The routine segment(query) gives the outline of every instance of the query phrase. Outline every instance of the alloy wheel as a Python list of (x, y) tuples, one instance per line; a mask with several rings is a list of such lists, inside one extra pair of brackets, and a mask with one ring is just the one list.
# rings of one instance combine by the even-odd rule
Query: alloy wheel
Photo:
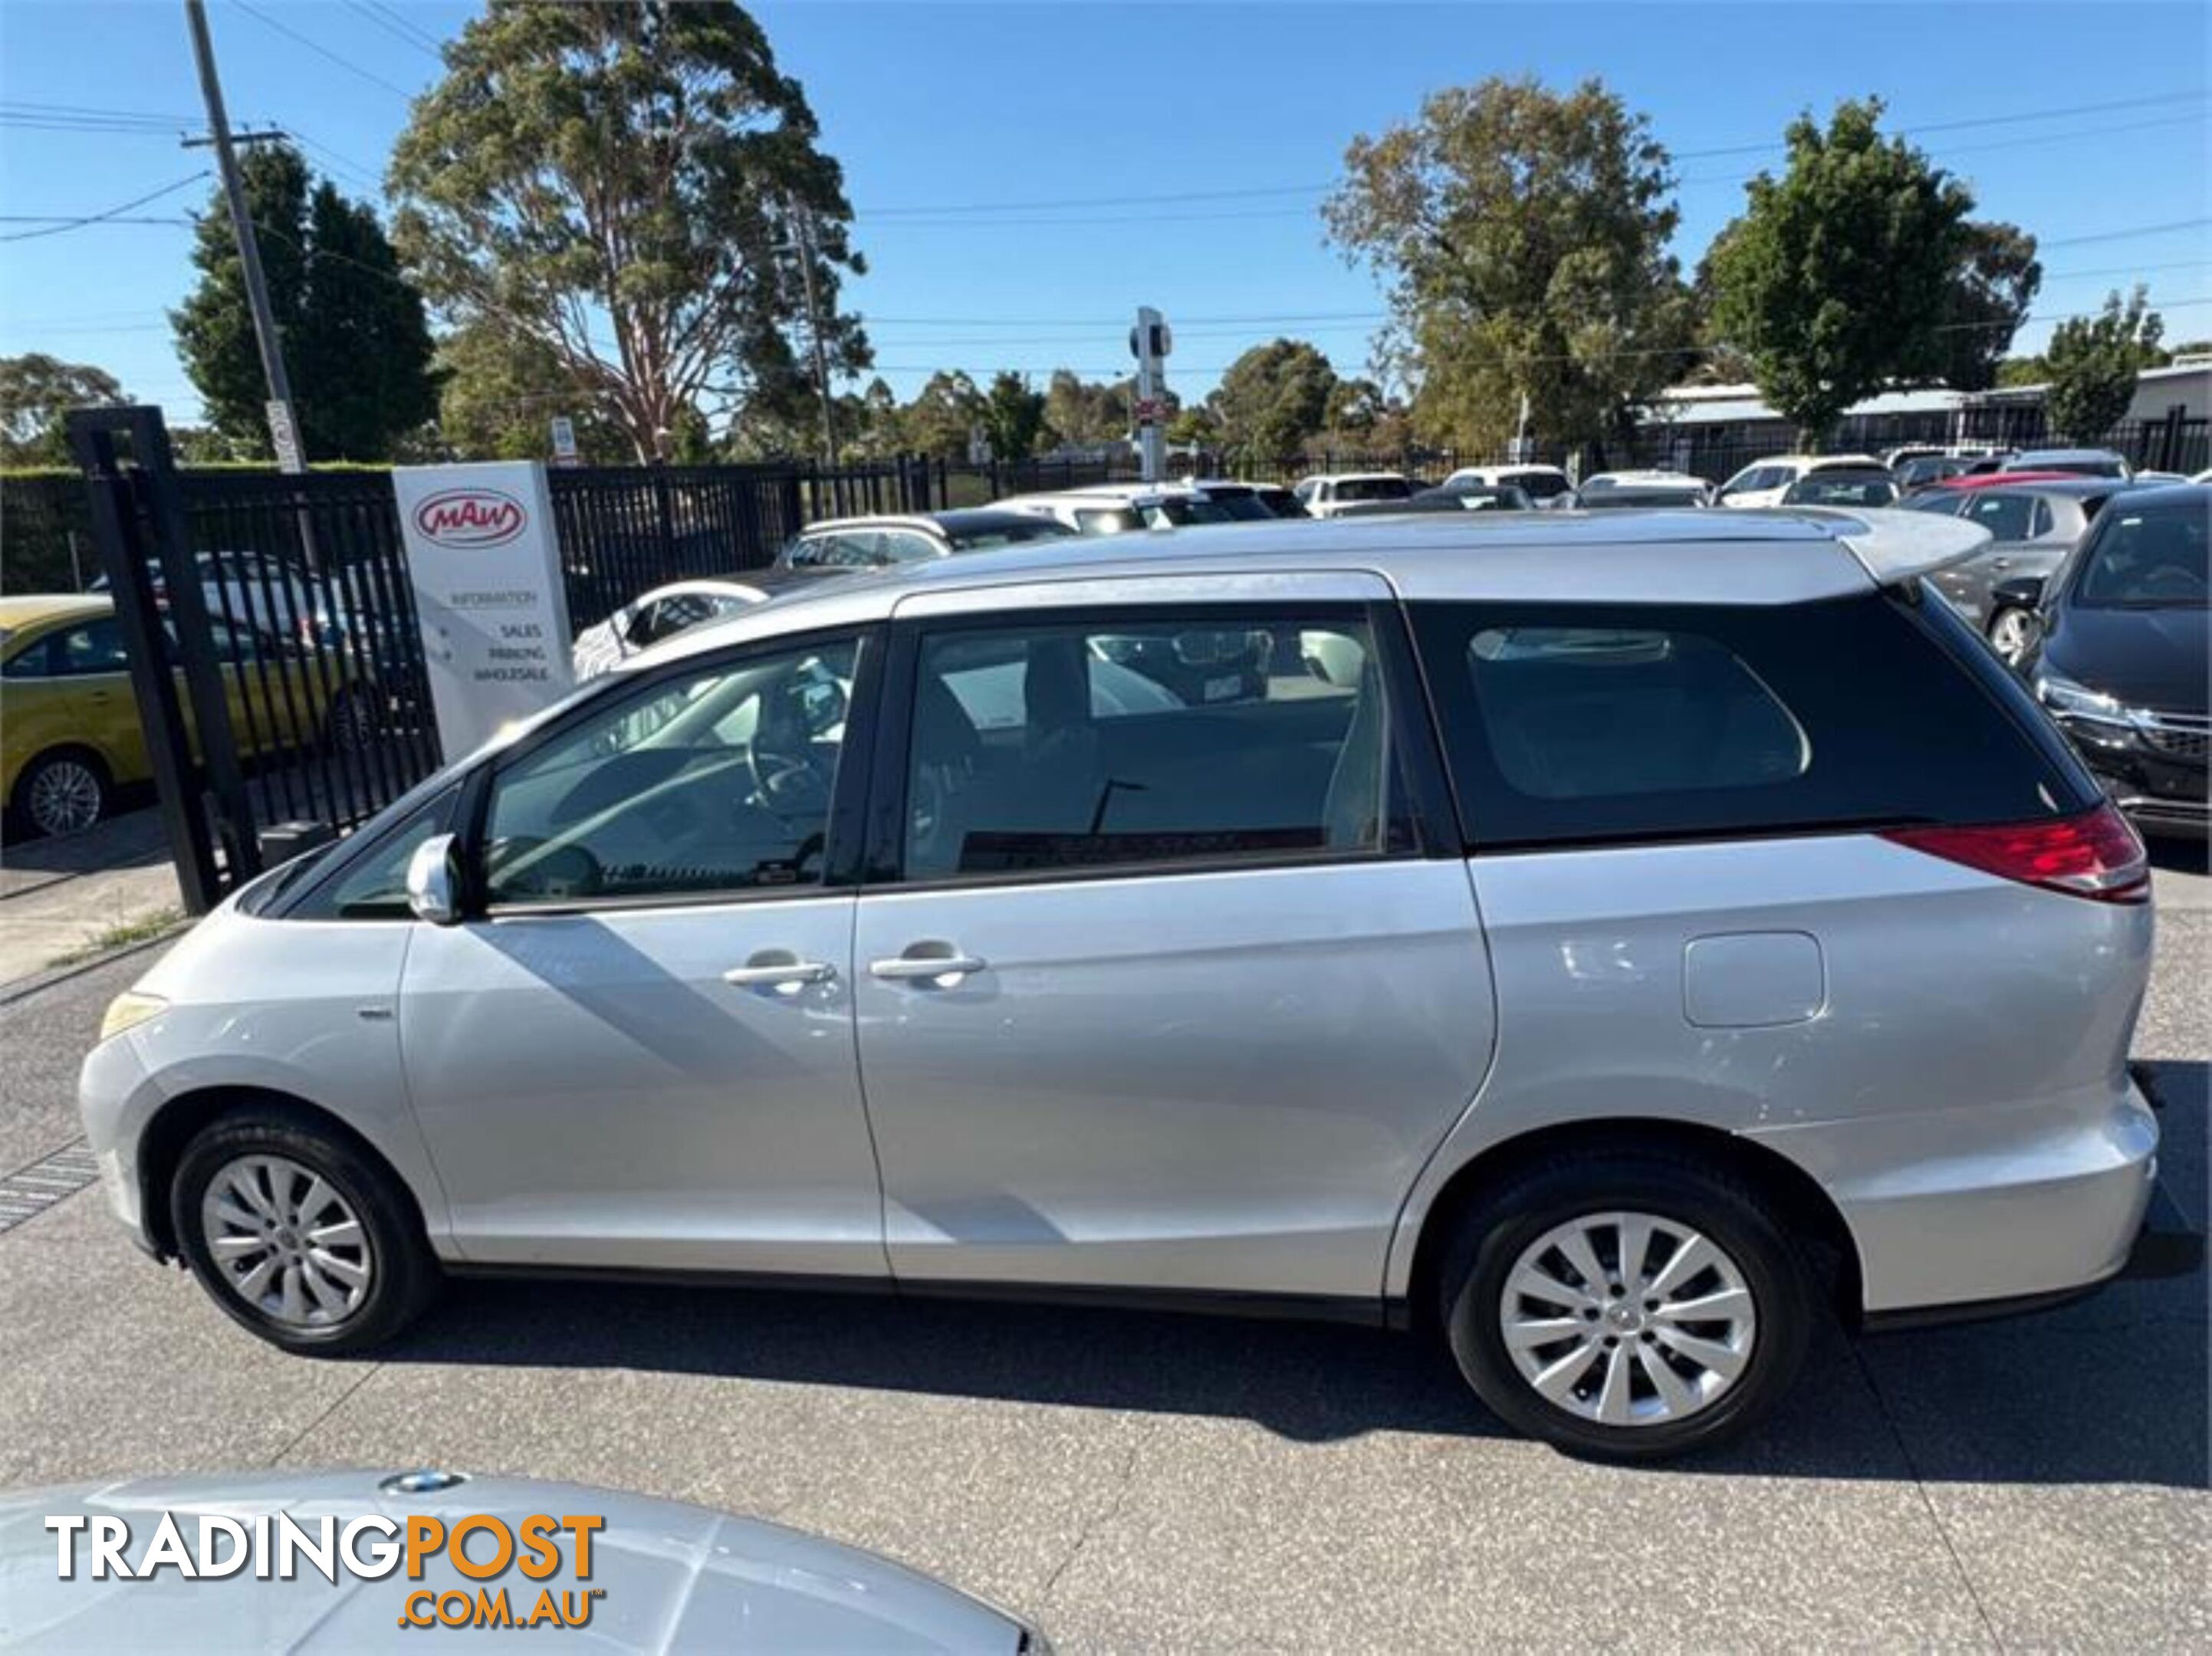
[(2027, 652), (2031, 638), (2031, 623), (2027, 611), (2014, 609), (2003, 611), (1992, 622), (1988, 634), (1991, 646), (2000, 658), (2009, 664), (2017, 664)]
[(219, 1168), (206, 1187), (200, 1210), (206, 1248), (227, 1289), (266, 1317), (292, 1328), (324, 1328), (341, 1322), (358, 1310), (373, 1285), (374, 1262), (365, 1229), (350, 1204), (322, 1176), (300, 1162), (276, 1155), (239, 1156)]
[(1710, 1409), (1734, 1387), (1751, 1362), (1757, 1335), (1756, 1307), (1741, 1269), (1713, 1240), (1678, 1222), (1639, 1211), (1588, 1214), (1555, 1227), (1523, 1250), (1506, 1278), (1498, 1315), (1505, 1348), (1527, 1383), (1551, 1404), (1589, 1422), (1612, 1427), (1641, 1428), (1677, 1422)]
[(46, 761), (31, 779), (24, 809), (33, 825), (44, 834), (56, 835), (82, 831), (96, 823), (101, 813), (102, 787), (99, 776), (87, 764), (76, 759), (64, 757)]

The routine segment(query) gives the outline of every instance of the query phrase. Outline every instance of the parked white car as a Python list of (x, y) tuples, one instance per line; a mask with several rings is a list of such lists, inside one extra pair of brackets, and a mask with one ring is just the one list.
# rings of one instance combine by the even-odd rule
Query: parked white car
[(1292, 492), (1313, 518), (1330, 518), (1351, 506), (1408, 500), (1420, 486), (1400, 473), (1377, 471), (1311, 475), (1299, 481)]
[(1549, 464), (1510, 464), (1502, 465), (1461, 468), (1449, 476), (1443, 485), (1448, 488), (1474, 482), (1492, 487), (1510, 485), (1522, 489), (1538, 509), (1565, 506), (1575, 486), (1564, 470)]
[(699, 622), (721, 618), (767, 600), (767, 584), (724, 579), (697, 579), (674, 583), (653, 589), (577, 634), (571, 650), (574, 678), (580, 683), (612, 669), (628, 657)]
[(1203, 490), (1187, 483), (1103, 484), (1089, 488), (1013, 496), (995, 503), (998, 507), (1048, 517), (1081, 535), (1113, 534), (1152, 529), (1171, 529), (1192, 525), (1235, 522), (1245, 514), (1209, 497)]
[(1722, 486), (1716, 497), (1717, 503), (1726, 507), (1765, 507), (1781, 505), (1790, 486), (1814, 471), (1831, 469), (1883, 470), (1881, 460), (1864, 453), (1826, 455), (1786, 454), (1767, 457), (1745, 467)]
[(1576, 493), (1586, 505), (1589, 497), (1618, 489), (1693, 494), (1702, 500), (1711, 493), (1711, 486), (1704, 477), (1672, 469), (1638, 469), (1598, 473), (1581, 482)]
[(2130, 480), (2134, 476), (2133, 469), (2124, 457), (2112, 450), (2091, 448), (2050, 448), (2021, 452), (2011, 457), (1999, 470), (2007, 472), (2064, 472), (2077, 475)]

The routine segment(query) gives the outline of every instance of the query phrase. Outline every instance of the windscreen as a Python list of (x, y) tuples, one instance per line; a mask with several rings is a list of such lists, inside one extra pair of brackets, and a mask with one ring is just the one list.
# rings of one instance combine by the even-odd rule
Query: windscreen
[(2129, 507), (2118, 504), (2101, 516), (2075, 589), (2074, 603), (2090, 609), (2139, 610), (2204, 608), (2208, 591), (2207, 517), (2200, 500), (2192, 500), (2168, 505)]

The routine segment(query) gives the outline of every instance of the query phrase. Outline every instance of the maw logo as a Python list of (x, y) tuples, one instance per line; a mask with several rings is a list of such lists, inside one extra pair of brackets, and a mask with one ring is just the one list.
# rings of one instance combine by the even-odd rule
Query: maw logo
[(516, 539), (526, 529), (528, 517), (521, 502), (503, 491), (481, 486), (443, 490), (422, 500), (413, 512), (414, 527), (422, 537), (439, 546), (457, 549), (473, 549), (500, 546)]

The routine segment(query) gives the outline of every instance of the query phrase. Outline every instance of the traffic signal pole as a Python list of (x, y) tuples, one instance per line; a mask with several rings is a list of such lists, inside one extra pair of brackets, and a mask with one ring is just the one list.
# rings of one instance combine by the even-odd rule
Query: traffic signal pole
[(1165, 409), (1164, 359), (1171, 349), (1171, 335), (1158, 310), (1145, 306), (1137, 312), (1137, 325), (1130, 333), (1130, 349), (1137, 361), (1134, 414), (1140, 455), (1142, 481), (1150, 483), (1161, 482), (1164, 475), (1164, 435)]

